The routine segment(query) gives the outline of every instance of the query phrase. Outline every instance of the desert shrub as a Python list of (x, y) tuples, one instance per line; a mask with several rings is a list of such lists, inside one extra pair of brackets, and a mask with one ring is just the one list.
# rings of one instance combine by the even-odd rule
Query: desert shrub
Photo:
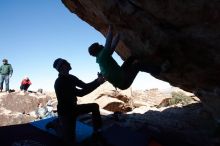
[(184, 93), (180, 91), (178, 92), (172, 92), (172, 94), (171, 92), (172, 98), (167, 98), (162, 101), (157, 107), (157, 108), (171, 106), (171, 105), (175, 105), (181, 103), (183, 105), (187, 105), (193, 101), (193, 100), (192, 98), (188, 96)]
[(178, 104), (179, 103), (183, 103), (181, 104), (185, 105), (189, 104), (192, 100), (192, 98), (188, 96), (184, 93), (180, 91), (178, 92), (173, 92), (171, 93), (172, 97), (169, 102), (170, 102), (170, 105)]

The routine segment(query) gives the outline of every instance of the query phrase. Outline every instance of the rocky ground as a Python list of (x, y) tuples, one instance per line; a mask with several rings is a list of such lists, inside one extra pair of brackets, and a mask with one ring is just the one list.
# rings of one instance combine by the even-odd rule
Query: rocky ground
[[(135, 91), (131, 88), (122, 91), (114, 89), (110, 84), (106, 83), (85, 97), (78, 98), (78, 104), (85, 103), (95, 102), (99, 104), (104, 124), (107, 127), (115, 123), (134, 131), (140, 132), (147, 131), (153, 137), (163, 145), (184, 146), (214, 146), (220, 145), (218, 126), (208, 112), (204, 108), (199, 99), (192, 94), (181, 90), (177, 88), (174, 88), (168, 91), (160, 91), (156, 89)], [(55, 95), (53, 92), (47, 93), (31, 93), (29, 92), (25, 93), (16, 91), (8, 94), (4, 92), (0, 93), (0, 126), (1, 126), (25, 123), (39, 119), (45, 115), (35, 114), (41, 107), (49, 107), (53, 109), (49, 111), (56, 114), (56, 107), (57, 103)], [(78, 118), (84, 123), (91, 124), (91, 119), (89, 114)], [(87, 141), (86, 145), (94, 145), (88, 142)]]

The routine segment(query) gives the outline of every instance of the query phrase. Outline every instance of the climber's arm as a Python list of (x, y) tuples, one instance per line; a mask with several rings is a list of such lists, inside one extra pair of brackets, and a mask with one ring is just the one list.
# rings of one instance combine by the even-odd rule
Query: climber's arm
[(115, 50), (117, 45), (119, 41), (120, 35), (117, 33), (115, 37), (113, 39), (111, 47), (111, 52), (110, 50), (111, 56)]
[(110, 49), (111, 48), (112, 38), (113, 37), (112, 34), (112, 28), (110, 25), (108, 31), (106, 38), (105, 47), (105, 49)]

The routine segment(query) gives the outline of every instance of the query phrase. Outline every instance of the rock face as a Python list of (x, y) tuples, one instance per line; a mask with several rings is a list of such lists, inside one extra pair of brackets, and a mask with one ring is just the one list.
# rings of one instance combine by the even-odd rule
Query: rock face
[(13, 125), (18, 124), (27, 123), (31, 121), (37, 120), (38, 118), (35, 113), (39, 107), (38, 106), (40, 102), (42, 105), (46, 105), (46, 104), (50, 99), (51, 101), (51, 97), (47, 95), (35, 93), (21, 93), (18, 91), (9, 94), (1, 92), (0, 97), (0, 126)]
[(109, 24), (113, 25), (114, 33), (120, 32), (121, 36), (119, 44), (116, 51), (124, 61), (128, 56), (133, 55), (138, 56), (145, 64), (158, 65), (162, 65), (166, 60), (170, 60), (171, 66), (169, 72), (163, 73), (159, 76), (154, 76), (159, 79), (169, 82), (171, 85), (179, 87), (187, 91), (195, 93), (210, 110), (217, 119), (220, 114), (220, 106), (219, 108), (220, 99), (219, 95), (220, 91), (220, 79), (218, 75), (220, 74), (220, 20), (220, 1), (216, 0), (202, 0), (178, 1), (170, 0), (166, 1), (162, 0), (141, 0), (137, 1), (133, 0), (79, 0), (62, 0), (63, 4), (73, 13), (92, 26), (98, 31), (105, 35)]

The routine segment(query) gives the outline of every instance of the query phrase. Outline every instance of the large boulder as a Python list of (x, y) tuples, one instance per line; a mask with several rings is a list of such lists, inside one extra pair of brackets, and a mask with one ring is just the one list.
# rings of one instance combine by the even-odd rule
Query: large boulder
[(121, 38), (116, 51), (124, 61), (128, 56), (133, 55), (137, 56), (146, 64), (157, 65), (161, 65), (168, 60), (170, 61), (171, 65), (169, 72), (163, 73), (158, 76), (151, 74), (161, 80), (167, 81), (172, 85), (196, 94), (213, 114), (215, 118), (220, 117), (220, 106), (219, 108), (220, 99), (219, 95), (220, 91), (220, 79), (218, 75), (220, 74), (220, 20), (220, 1), (216, 0), (165, 0), (140, 0), (138, 1), (132, 0), (62, 0), (63, 4), (73, 13), (92, 26), (105, 36), (110, 23), (113, 27), (114, 33), (119, 32), (121, 33)]
[(27, 92), (25, 93), (17, 91), (9, 94), (5, 93), (0, 93), (0, 126), (12, 125), (26, 123), (33, 121), (37, 119), (36, 115), (36, 111), (37, 111), (39, 107), (38, 106), (40, 102), (44, 107), (46, 104), (51, 98), (50, 96), (39, 93), (31, 93)]

